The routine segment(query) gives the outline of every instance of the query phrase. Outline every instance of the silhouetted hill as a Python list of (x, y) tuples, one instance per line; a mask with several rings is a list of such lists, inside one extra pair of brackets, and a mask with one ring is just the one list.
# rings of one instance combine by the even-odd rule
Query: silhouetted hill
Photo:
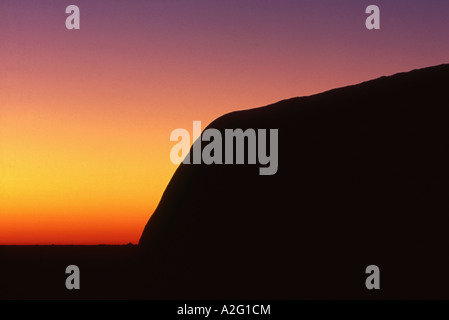
[[(230, 113), (216, 120), (208, 126), (223, 131), (228, 128), (279, 129), (279, 170), (274, 176), (259, 176), (259, 165), (180, 165), (143, 233), (139, 244), (145, 256), (156, 271), (163, 295), (180, 297), (285, 298), (449, 297), (449, 286), (447, 249), (448, 241), (448, 173), (449, 65), (441, 65), (382, 78), (306, 97), (289, 99), (261, 108)], [(365, 268), (372, 263), (381, 268), (381, 291), (373, 292), (365, 288)]]

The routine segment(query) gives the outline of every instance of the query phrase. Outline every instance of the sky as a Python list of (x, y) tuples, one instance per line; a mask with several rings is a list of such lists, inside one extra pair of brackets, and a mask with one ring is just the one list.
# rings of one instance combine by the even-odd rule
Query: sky
[[(169, 141), (170, 133), (178, 127), (192, 131), (192, 121), (202, 121), (203, 128), (214, 119), (228, 112), (262, 106), (292, 97), (309, 95), (395, 73), (449, 62), (449, 0), (414, 1), (306, 0), (127, 0), (52, 0), (1, 0), (0, 8), (0, 244), (116, 244), (137, 243), (144, 227), (157, 205), (165, 188), (177, 166), (170, 161), (170, 150), (176, 142)], [(380, 7), (380, 30), (367, 30), (365, 8), (372, 3)], [(80, 8), (80, 30), (67, 30), (65, 8), (73, 4)]]

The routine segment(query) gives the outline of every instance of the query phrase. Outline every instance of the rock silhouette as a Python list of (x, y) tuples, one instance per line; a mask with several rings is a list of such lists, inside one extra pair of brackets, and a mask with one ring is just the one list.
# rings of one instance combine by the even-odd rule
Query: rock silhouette
[[(289, 99), (265, 107), (229, 113), (212, 122), (208, 128), (225, 129), (279, 129), (279, 170), (274, 176), (259, 176), (258, 165), (180, 165), (143, 232), (139, 244), (144, 256), (160, 269), (157, 273), (167, 296), (191, 297), (296, 298), (326, 298), (395, 297), (448, 296), (446, 288), (449, 283), (447, 273), (448, 218), (447, 183), (448, 174), (449, 64), (394, 75), (306, 97)], [(378, 265), (382, 275), (380, 294), (365, 289), (365, 268), (370, 264)]]

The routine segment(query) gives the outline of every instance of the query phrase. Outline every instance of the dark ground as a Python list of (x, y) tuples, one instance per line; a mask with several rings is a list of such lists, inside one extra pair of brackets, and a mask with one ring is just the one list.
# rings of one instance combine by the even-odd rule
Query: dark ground
[[(136, 297), (134, 290), (140, 272), (136, 272), (137, 246), (63, 246), (53, 245), (51, 246), (0, 246), (0, 298), (5, 299), (87, 299), (132, 298)], [(73, 264), (80, 268), (80, 290), (67, 290), (65, 286), (65, 280), (69, 275), (65, 273), (66, 267)]]
[[(259, 278), (260, 282), (258, 286), (254, 286), (250, 277), (248, 283), (242, 282), (242, 277), (237, 277), (238, 283), (228, 279), (231, 285), (223, 285), (226, 275), (224, 270), (217, 270), (214, 278), (204, 279), (195, 274), (196, 279), (180, 278), (181, 272), (172, 266), (152, 266), (152, 262), (141, 257), (138, 246), (0, 246), (0, 299), (449, 299), (449, 278), (447, 272), (449, 265), (444, 257), (420, 256), (414, 261), (400, 259), (407, 254), (398, 253), (398, 257), (386, 257), (378, 263), (381, 268), (381, 291), (368, 291), (364, 284), (366, 276), (363, 269), (372, 261), (361, 256), (358, 264), (347, 263), (344, 258), (328, 265), (312, 264), (316, 267), (312, 271), (306, 262), (298, 272), (305, 280), (303, 285), (296, 286), (296, 282), (280, 282), (274, 286), (273, 280), (284, 278), (275, 274), (267, 274)], [(80, 269), (80, 290), (66, 290), (65, 281), (68, 276), (65, 272), (66, 266), (76, 264)]]

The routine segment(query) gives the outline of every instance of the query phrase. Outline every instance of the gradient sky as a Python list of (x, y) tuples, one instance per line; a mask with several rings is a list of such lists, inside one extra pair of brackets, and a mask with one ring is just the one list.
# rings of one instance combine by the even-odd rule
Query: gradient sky
[[(154, 210), (176, 167), (170, 160), (170, 150), (174, 143), (169, 141), (170, 132), (178, 127), (192, 130), (192, 120), (201, 120), (204, 126), (220, 115), (235, 110), (261, 106), (291, 97), (306, 95), (412, 69), (449, 62), (449, 0), (416, 1), (359, 1), (210, 0), (106, 1), (93, 0), (47, 1), (1, 0), (0, 8), (0, 244), (108, 244), (137, 243), (145, 224)], [(368, 31), (365, 27), (365, 7), (376, 3), (381, 9), (381, 30)], [(65, 8), (72, 4), (78, 5), (81, 13), (81, 30), (65, 29)]]

